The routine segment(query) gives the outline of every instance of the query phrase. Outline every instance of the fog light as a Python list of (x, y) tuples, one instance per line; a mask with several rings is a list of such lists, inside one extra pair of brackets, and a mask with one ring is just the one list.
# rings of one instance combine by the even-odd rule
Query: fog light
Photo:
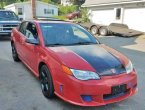
[(81, 95), (82, 99), (87, 102), (91, 102), (92, 101), (92, 97), (89, 95)]

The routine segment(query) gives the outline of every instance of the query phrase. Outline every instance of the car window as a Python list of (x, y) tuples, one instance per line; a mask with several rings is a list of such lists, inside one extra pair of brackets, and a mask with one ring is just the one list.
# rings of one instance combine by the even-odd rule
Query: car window
[(44, 40), (46, 46), (49, 45), (47, 46), (54, 45), (75, 45), (82, 44), (82, 45), (87, 43), (90, 44), (95, 44), (99, 43), (91, 34), (82, 27), (81, 26), (76, 24), (62, 23), (41, 23), (40, 25)]
[(19, 20), (18, 17), (14, 12), (10, 11), (0, 11), (0, 21), (5, 21), (3, 20), (8, 21), (12, 21)]
[(32, 39), (37, 39), (38, 35), (37, 30), (35, 24), (31, 23), (28, 23), (26, 30), (26, 34), (25, 34), (27, 38)]
[(21, 23), (21, 24), (19, 28), (19, 30), (24, 36), (26, 33), (26, 29), (28, 22), (25, 22)]
[(78, 28), (74, 27), (73, 26), (73, 31), (74, 35), (82, 39), (89, 40), (89, 37), (88, 39), (87, 34), (82, 31), (81, 32)]

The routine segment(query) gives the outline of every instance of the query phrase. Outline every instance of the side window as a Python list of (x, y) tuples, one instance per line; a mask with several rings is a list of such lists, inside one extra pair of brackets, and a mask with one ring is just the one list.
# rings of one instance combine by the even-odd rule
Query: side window
[(37, 39), (38, 35), (36, 27), (33, 23), (28, 23), (26, 30), (26, 37), (30, 39)]
[(117, 8), (116, 11), (116, 20), (119, 20), (121, 17), (121, 8)]
[(19, 30), (24, 36), (26, 34), (26, 30), (27, 22), (24, 22), (20, 25)]
[(23, 8), (18, 8), (18, 15), (23, 15)]

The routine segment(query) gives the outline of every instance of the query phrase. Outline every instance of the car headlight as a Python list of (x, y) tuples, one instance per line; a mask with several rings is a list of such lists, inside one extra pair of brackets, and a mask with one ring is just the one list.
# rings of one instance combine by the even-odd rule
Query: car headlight
[(133, 70), (133, 65), (131, 61), (129, 61), (128, 65), (125, 67), (126, 69), (127, 74), (131, 73)]
[(77, 79), (82, 80), (89, 80), (93, 79), (96, 80), (100, 79), (99, 75), (97, 73), (89, 71), (85, 71), (81, 70), (70, 69), (73, 74)]

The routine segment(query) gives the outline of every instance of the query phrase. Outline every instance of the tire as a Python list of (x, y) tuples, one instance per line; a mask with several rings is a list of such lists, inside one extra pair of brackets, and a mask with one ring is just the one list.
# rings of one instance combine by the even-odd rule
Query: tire
[(49, 98), (53, 98), (54, 94), (54, 88), (51, 74), (47, 66), (45, 65), (43, 65), (40, 69), (39, 74), (41, 75), (39, 77), (41, 86), (42, 92), (45, 97), (51, 99)]
[(13, 59), (15, 62), (19, 62), (20, 60), (18, 56), (17, 51), (14, 44), (12, 43), (11, 47), (12, 49), (12, 55)]
[(103, 36), (107, 36), (108, 35), (108, 31), (107, 27), (104, 27), (104, 26), (99, 29), (99, 34)]
[(90, 28), (90, 32), (94, 35), (98, 34), (98, 30), (97, 26), (93, 26)]

